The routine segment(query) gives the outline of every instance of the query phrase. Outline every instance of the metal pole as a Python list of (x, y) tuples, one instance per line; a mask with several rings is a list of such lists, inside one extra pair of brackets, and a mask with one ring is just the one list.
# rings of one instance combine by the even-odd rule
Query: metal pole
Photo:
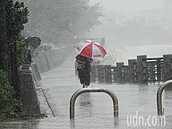
[(74, 118), (75, 110), (75, 102), (78, 96), (83, 93), (90, 92), (102, 92), (106, 93), (110, 95), (113, 101), (114, 112), (114, 116), (118, 116), (118, 100), (116, 96), (112, 91), (108, 89), (94, 88), (83, 88), (78, 90), (72, 95), (72, 96), (70, 100), (70, 118)]
[(164, 82), (163, 85), (160, 86), (157, 92), (157, 107), (158, 115), (163, 115), (164, 113), (162, 106), (162, 93), (165, 88), (166, 87), (168, 86), (172, 86), (172, 80), (171, 80)]

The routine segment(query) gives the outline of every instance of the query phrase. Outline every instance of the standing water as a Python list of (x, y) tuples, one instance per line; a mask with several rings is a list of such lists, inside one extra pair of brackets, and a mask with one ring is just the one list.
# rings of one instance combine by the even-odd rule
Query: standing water
[(74, 67), (75, 53), (74, 53), (67, 59), (62, 66), (58, 68), (48, 72), (42, 74), (42, 78), (41, 83), (42, 87), (46, 93), (48, 101), (51, 101), (50, 105), (54, 113), (55, 117), (51, 116), (43, 119), (33, 119), (25, 121), (9, 122), (1, 124), (0, 128), (5, 129), (9, 128), (18, 129), (131, 129), (135, 128), (140, 129), (171, 129), (172, 125), (172, 113), (171, 109), (172, 105), (172, 100), (171, 91), (165, 91), (163, 94), (163, 106), (165, 110), (165, 116), (161, 118), (157, 117), (156, 95), (159, 85), (140, 85), (118, 84), (102, 84), (94, 83), (90, 85), (90, 87), (105, 88), (112, 90), (116, 95), (118, 99), (119, 105), (119, 117), (113, 117), (113, 105), (112, 100), (110, 96), (104, 93), (84, 93), (79, 96), (76, 101), (75, 108), (75, 119), (70, 120), (69, 116), (69, 112), (70, 98), (74, 92), (82, 87), (78, 79), (75, 75)]

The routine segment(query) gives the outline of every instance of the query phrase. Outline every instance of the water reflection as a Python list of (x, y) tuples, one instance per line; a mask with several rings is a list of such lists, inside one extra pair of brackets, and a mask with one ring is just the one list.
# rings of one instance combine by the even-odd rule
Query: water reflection
[(164, 94), (165, 92), (165, 99), (171, 99), (172, 101), (172, 89), (168, 89), (166, 90), (165, 90)]
[(149, 88), (149, 86), (147, 85), (135, 85), (137, 86), (139, 91), (144, 92), (142, 91), (147, 91)]
[[(114, 129), (112, 128), (118, 127), (119, 123), (119, 118), (112, 115), (106, 114), (105, 115), (97, 114), (95, 113), (95, 109), (100, 109), (100, 107), (95, 107), (95, 105), (93, 105), (93, 98), (95, 97), (92, 98), (90, 93), (84, 93), (79, 96), (79, 102), (78, 100), (79, 107), (80, 113), (79, 111), (79, 116), (75, 117), (75, 119), (70, 119), (70, 129), (93, 128), (94, 126), (94, 129), (105, 128)], [(102, 110), (106, 110), (105, 108)]]
[(80, 107), (92, 107), (91, 101), (91, 97), (90, 93), (84, 93), (80, 95), (79, 101)]
[(5, 129), (10, 129), (8, 128), (12, 129), (10, 128), (15, 129), (39, 129), (38, 124), (39, 126), (39, 122), (34, 119), (30, 119), (30, 120), (16, 121), (11, 121), (0, 123), (1, 127), (0, 125), (0, 128)]
[(101, 116), (98, 116), (94, 117), (87, 117), (80, 119), (70, 119), (70, 129), (89, 129), (87, 128), (92, 129), (99, 129), (103, 128), (102, 129), (106, 128), (111, 129), (118, 128), (119, 126), (119, 118), (117, 117), (110, 118), (108, 117)]
[[(134, 127), (132, 126), (128, 127), (127, 124), (127, 115), (131, 115), (137, 111), (146, 118), (150, 115), (152, 116), (156, 116), (157, 115), (156, 108), (156, 94), (159, 87), (158, 85), (118, 85), (112, 86), (114, 87), (108, 85), (108, 88), (114, 90), (117, 95), (119, 99), (120, 109), (120, 114), (118, 119), (118, 117), (114, 117), (108, 112), (111, 107), (109, 104), (110, 101), (105, 96), (97, 95), (93, 95), (89, 93), (83, 94), (79, 97), (79, 107), (80, 111), (79, 118), (74, 121), (72, 121), (71, 128), (72, 129), (77, 129), (84, 128), (82, 129), (90, 128), (94, 127), (94, 129), (97, 129), (97, 127), (113, 129), (114, 128), (121, 129), (125, 128), (129, 129)], [(156, 127), (140, 126), (136, 128), (141, 129), (148, 129), (146, 128), (155, 129), (168, 129), (168, 126), (169, 128), (171, 124), (169, 121), (171, 120), (171, 116), (169, 117), (171, 113), (171, 104), (172, 98), (171, 93), (172, 91), (166, 90), (164, 96), (164, 107), (166, 110), (166, 114), (168, 114), (168, 119), (166, 119), (167, 123), (165, 128), (165, 126), (154, 126)], [(104, 105), (106, 106), (102, 106), (102, 101)], [(159, 121), (161, 124), (161, 119)]]
[(75, 129), (75, 120), (76, 119), (72, 118), (70, 120), (70, 129)]
[(84, 93), (80, 95), (79, 98), (79, 108), (82, 110), (81, 115), (86, 115), (88, 117), (89, 116), (90, 118), (93, 114), (92, 105), (93, 107), (92, 102), (92, 101), (90, 93)]
[(114, 127), (117, 127), (119, 124), (119, 117), (115, 116), (117, 117), (114, 117)]

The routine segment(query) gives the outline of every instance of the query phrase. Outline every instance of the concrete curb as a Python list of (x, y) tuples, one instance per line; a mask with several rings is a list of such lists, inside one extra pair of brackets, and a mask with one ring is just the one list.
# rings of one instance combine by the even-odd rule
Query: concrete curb
[(44, 92), (44, 89), (42, 89), (41, 84), (38, 80), (36, 83), (35, 81), (36, 94), (37, 94), (40, 107), (40, 111), (42, 115), (43, 113), (45, 117), (54, 117), (54, 115), (50, 105), (46, 96)]
[(32, 75), (34, 80), (35, 90), (36, 88), (36, 93), (38, 98), (40, 109), (40, 114), (44, 114), (45, 117), (52, 117), (54, 116), (53, 111), (51, 108), (51, 107), (46, 96), (44, 92), (44, 88), (43, 90), (40, 82), (41, 78), (41, 76), (38, 69), (36, 64), (32, 64), (31, 66), (33, 67), (31, 67), (32, 71)]

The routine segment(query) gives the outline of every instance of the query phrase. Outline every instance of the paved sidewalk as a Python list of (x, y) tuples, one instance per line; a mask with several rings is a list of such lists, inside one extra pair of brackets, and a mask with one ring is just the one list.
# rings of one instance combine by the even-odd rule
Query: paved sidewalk
[(38, 96), (38, 98), (40, 105), (41, 114), (45, 114), (45, 117), (52, 117), (53, 115), (52, 111), (49, 104), (44, 92), (44, 88), (43, 90), (41, 86), (37, 87), (36, 88), (36, 92)]

